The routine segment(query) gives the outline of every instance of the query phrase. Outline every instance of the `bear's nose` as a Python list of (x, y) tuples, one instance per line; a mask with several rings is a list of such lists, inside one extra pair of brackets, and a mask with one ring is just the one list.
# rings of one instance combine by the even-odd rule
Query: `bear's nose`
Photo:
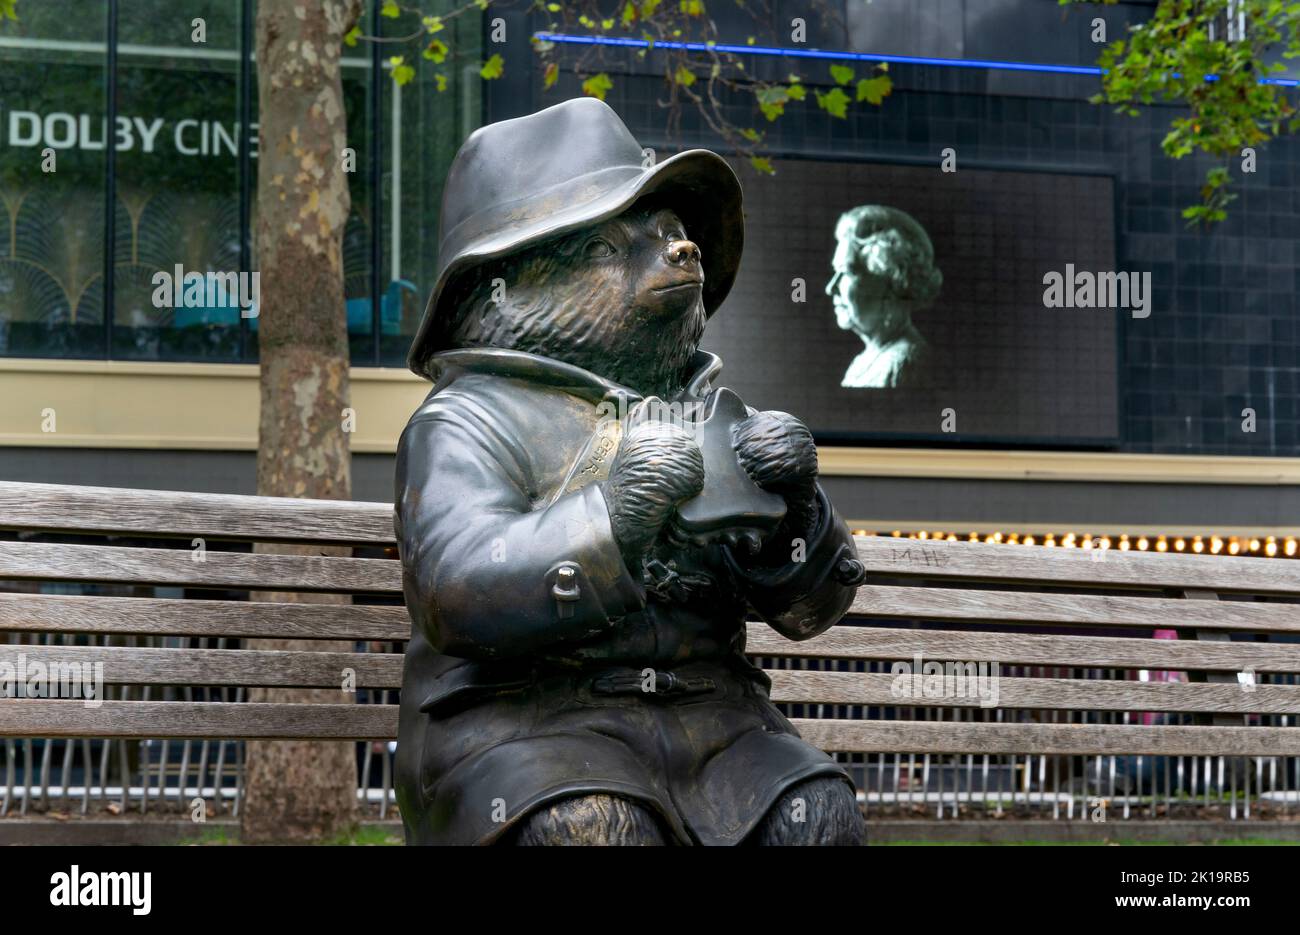
[(670, 264), (682, 266), (691, 263), (699, 263), (701, 258), (700, 250), (694, 242), (687, 240), (672, 240), (667, 246), (665, 255)]

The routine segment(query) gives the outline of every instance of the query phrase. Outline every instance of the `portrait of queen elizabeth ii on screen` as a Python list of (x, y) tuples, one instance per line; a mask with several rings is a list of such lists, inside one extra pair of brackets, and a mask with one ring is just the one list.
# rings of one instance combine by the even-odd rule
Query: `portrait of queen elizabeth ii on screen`
[(942, 288), (943, 276), (934, 261), (933, 246), (924, 228), (905, 211), (881, 205), (861, 205), (843, 213), (835, 226), (836, 247), (832, 260), (833, 273), (825, 288), (832, 301), (838, 327), (858, 335), (865, 347), (847, 368), (840, 385), (850, 388), (889, 388), (914, 386), (923, 383), (931, 357), (929, 345), (912, 321), (913, 312), (926, 310)]

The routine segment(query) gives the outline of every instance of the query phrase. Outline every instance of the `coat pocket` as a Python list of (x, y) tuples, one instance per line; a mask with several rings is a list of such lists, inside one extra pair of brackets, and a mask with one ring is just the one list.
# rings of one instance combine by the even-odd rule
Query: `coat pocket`
[(524, 689), (533, 681), (531, 668), (523, 666), (484, 665), (479, 663), (469, 662), (440, 674), (419, 707), (420, 712), (435, 717), (442, 717), (467, 706), (483, 698)]

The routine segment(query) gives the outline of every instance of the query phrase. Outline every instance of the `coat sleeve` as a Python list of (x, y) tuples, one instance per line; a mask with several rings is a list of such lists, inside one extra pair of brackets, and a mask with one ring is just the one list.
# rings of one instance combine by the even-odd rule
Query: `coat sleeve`
[(804, 640), (823, 633), (841, 618), (851, 605), (861, 574), (856, 548), (847, 526), (839, 517), (821, 487), (817, 484), (818, 526), (799, 551), (796, 543), (791, 542), (789, 562), (772, 567), (758, 565), (742, 566), (733, 557), (728, 559), (735, 577), (753, 610), (776, 631), (791, 640)]
[(644, 588), (629, 575), (614, 538), (603, 492), (594, 483), (541, 506), (530, 486), (527, 459), (518, 441), (484, 412), (472, 412), (435, 398), (408, 425), (398, 446), (395, 524), (404, 573), (405, 598), (413, 621), (437, 651), (470, 659), (491, 659), (531, 654), (557, 643), (581, 640), (607, 630), (617, 619), (645, 606)]

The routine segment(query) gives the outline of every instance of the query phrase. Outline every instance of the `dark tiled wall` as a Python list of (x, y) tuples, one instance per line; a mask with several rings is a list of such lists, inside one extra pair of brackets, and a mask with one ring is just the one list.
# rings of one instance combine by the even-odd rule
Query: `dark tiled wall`
[[(767, 124), (744, 103), (733, 111), (736, 122), (766, 129), (770, 155), (806, 155), (937, 164), (941, 148), (954, 147), (960, 166), (1034, 170), (1105, 172), (1115, 176), (1118, 268), (1153, 273), (1153, 311), (1147, 320), (1120, 320), (1120, 449), (1135, 452), (1300, 455), (1294, 419), (1300, 391), (1296, 294), (1300, 284), (1300, 144), (1286, 139), (1258, 149), (1258, 172), (1244, 175), (1236, 159), (1231, 167), (1237, 200), (1229, 206), (1229, 219), (1212, 232), (1186, 228), (1180, 209), (1195, 202), (1208, 161), (1196, 157), (1174, 162), (1163, 155), (1159, 144), (1176, 109), (1155, 106), (1132, 119), (1078, 96), (1096, 89), (1089, 79), (1050, 75), (1016, 76), (1022, 88), (1027, 76), (1042, 84), (1044, 98), (995, 93), (1007, 83), (1002, 75), (973, 71), (911, 66), (892, 69), (896, 90), (878, 109), (857, 104), (846, 121), (830, 117), (812, 105), (793, 106), (777, 124)], [(643, 143), (671, 151), (696, 145), (718, 147), (718, 142), (695, 115), (683, 110), (680, 131), (665, 140), (662, 78), (618, 74), (608, 99)], [(539, 80), (530, 82), (534, 110), (581, 92), (570, 74), (544, 94)], [(1256, 432), (1242, 431), (1242, 409), (1256, 410)]]

